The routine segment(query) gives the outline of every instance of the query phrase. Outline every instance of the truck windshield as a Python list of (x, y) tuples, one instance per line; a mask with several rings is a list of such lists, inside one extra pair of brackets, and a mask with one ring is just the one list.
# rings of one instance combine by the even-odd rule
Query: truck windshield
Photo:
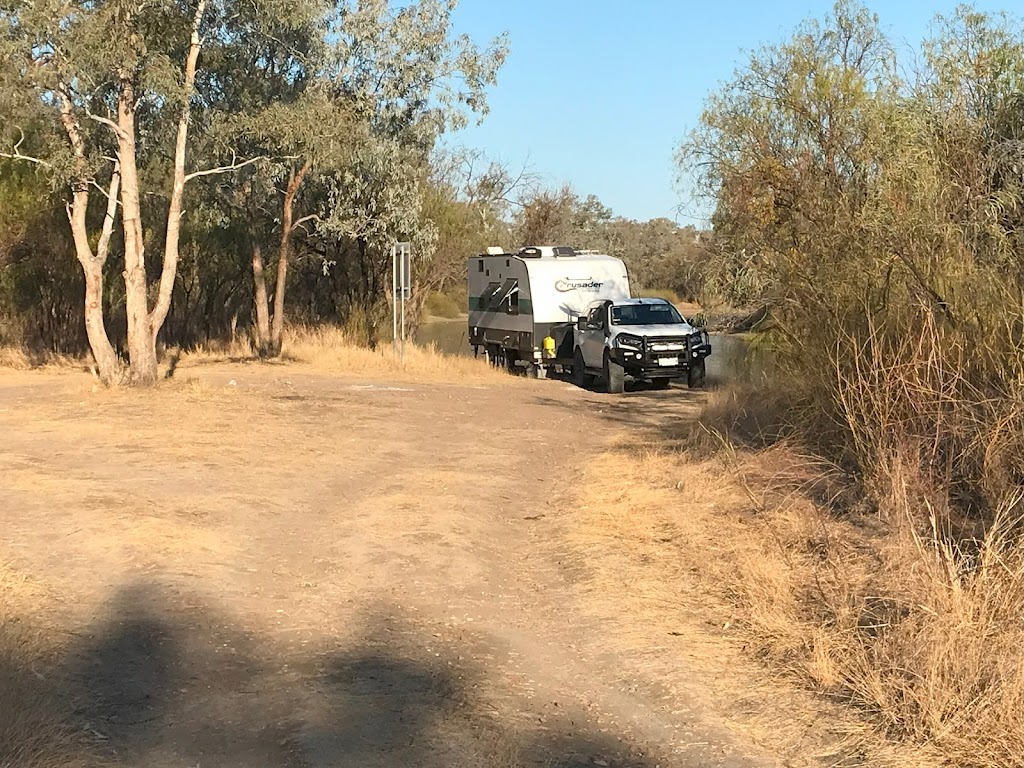
[(651, 304), (636, 304), (617, 306), (612, 306), (611, 321), (613, 325), (637, 325), (676, 324), (686, 322), (672, 304), (664, 303), (653, 303)]

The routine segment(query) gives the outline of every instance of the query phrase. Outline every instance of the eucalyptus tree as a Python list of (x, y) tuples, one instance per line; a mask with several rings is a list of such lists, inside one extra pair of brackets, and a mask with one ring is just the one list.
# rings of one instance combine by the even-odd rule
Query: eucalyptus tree
[[(365, 0), (344, 3), (331, 38), (335, 40), (328, 77), (334, 96), (347, 104), (357, 126), (347, 165), (321, 169), (321, 180), (327, 193), (315, 227), (320, 240), (349, 241), (353, 247), (343, 251), (357, 267), (361, 290), (356, 295), (361, 311), (371, 316), (389, 294), (384, 291), (388, 246), (398, 238), (415, 243), (419, 264), (430, 263), (437, 237), (436, 226), (424, 216), (424, 200), (432, 151), (440, 135), (465, 126), (474, 114), (481, 120), (487, 113), (487, 90), (496, 84), (497, 74), (508, 54), (507, 37), (499, 36), (482, 49), (466, 35), (453, 35), (452, 16), (458, 0), (422, 0), (397, 7), (386, 0)], [(423, 300), (427, 293), (422, 284), (413, 285), (413, 304)], [(372, 343), (376, 337), (372, 320), (367, 333)]]
[[(398, 6), (385, 0), (344, 1), (330, 8), (320, 45), (306, 49), (300, 69), (280, 66), (281, 46), (254, 38), (239, 45), (252, 47), (245, 76), (264, 89), (263, 101), (225, 123), (226, 146), (245, 144), (269, 158), (246, 174), (251, 211), (273, 211), (272, 220), (253, 225), (257, 231), (275, 231), (276, 265), (268, 270), (262, 242), (253, 241), (251, 253), (257, 346), (262, 357), (281, 353), (285, 323), (289, 266), (295, 251), (294, 237), (301, 234), (303, 245), (320, 254), (325, 268), (346, 272), (351, 302), (364, 312), (385, 298), (382, 279), (388, 247), (396, 238), (415, 240), (420, 256), (430, 258), (434, 237), (432, 224), (423, 218), (422, 199), (431, 150), (441, 133), (464, 126), (472, 113), (482, 117), (487, 111), (486, 94), (507, 54), (507, 42), (501, 36), (482, 49), (466, 36), (454, 36), (451, 17), (456, 0), (422, 0)], [(242, 101), (248, 87), (231, 97)], [(274, 275), (273, 291), (267, 284)]]
[[(295, 2), (212, 0), (112, 0), (89, 2), (70, 0), (7, 0), (0, 9), (8, 31), (0, 40), (0, 101), (13, 119), (5, 124), (1, 156), (36, 164), (56, 186), (68, 188), (66, 206), (77, 257), (86, 280), (85, 325), (100, 377), (108, 383), (122, 377), (121, 365), (103, 326), (103, 273), (118, 215), (121, 223), (127, 320), (128, 381), (144, 385), (157, 379), (156, 341), (169, 309), (177, 267), (185, 186), (192, 179), (235, 170), (253, 160), (236, 156), (211, 167), (189, 169), (190, 127), (210, 121), (209, 112), (224, 104), (219, 94), (239, 71), (222, 71), (208, 78), (201, 68), (201, 54), (209, 47), (220, 54), (219, 61), (233, 60), (223, 52), (250, 35), (269, 35), (325, 16), (317, 0)], [(167, 199), (157, 224), (163, 232), (162, 264), (152, 303), (145, 248), (154, 228), (143, 221), (143, 196), (155, 193)], [(162, 188), (148, 189), (139, 168), (150, 161), (169, 166)], [(89, 228), (95, 217), (89, 197), (94, 190), (104, 196), (98, 237)], [(30, 130), (37, 152), (27, 153), (26, 135)]]

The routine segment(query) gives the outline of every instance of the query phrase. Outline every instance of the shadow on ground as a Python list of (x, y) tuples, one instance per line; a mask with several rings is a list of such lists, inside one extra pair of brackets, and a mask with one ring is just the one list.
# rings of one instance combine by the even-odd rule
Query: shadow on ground
[[(217, 608), (192, 595), (171, 594), (156, 582), (141, 581), (121, 589), (108, 603), (104, 619), (82, 633), (67, 653), (66, 668), (44, 675), (55, 695), (74, 700), (74, 728), (95, 741), (96, 750), (114, 766), (261, 768), (269, 766), (418, 766), (571, 767), (599, 764), (645, 768), (656, 764), (626, 740), (570, 715), (538, 725), (532, 712), (499, 710), (480, 693), (483, 672), (461, 661), (465, 649), (449, 648), (441, 654), (430, 636), (423, 637), (390, 606), (378, 605), (356, 633), (343, 639), (322, 639), (282, 649), (276, 639), (263, 639)], [(0, 762), (11, 768), (36, 768), (15, 758)], [(35, 674), (33, 669), (12, 664), (12, 674)]]
[(694, 421), (706, 401), (706, 391), (691, 390), (682, 385), (674, 384), (669, 390), (659, 390), (639, 387), (620, 395), (597, 394), (576, 398), (561, 398), (540, 394), (533, 401), (546, 408), (562, 410), (577, 414), (584, 412), (596, 416), (621, 431), (622, 448), (633, 446), (638, 449), (683, 447), (694, 429)]

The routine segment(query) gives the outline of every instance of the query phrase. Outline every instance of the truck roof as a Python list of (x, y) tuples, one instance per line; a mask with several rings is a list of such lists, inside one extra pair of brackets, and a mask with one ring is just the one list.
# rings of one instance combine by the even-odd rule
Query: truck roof
[(617, 306), (626, 305), (659, 304), (672, 304), (667, 299), (650, 297), (643, 298), (626, 298), (614, 300), (612, 303)]

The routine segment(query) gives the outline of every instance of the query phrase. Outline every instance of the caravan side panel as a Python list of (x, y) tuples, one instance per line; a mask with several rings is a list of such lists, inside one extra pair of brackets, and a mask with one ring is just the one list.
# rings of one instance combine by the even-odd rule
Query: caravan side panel
[(617, 300), (630, 297), (629, 281), (624, 263), (619, 259), (607, 256), (565, 258), (526, 260), (526, 267), (530, 274), (531, 301), (535, 324), (565, 323), (575, 321), (593, 301), (601, 299)]

